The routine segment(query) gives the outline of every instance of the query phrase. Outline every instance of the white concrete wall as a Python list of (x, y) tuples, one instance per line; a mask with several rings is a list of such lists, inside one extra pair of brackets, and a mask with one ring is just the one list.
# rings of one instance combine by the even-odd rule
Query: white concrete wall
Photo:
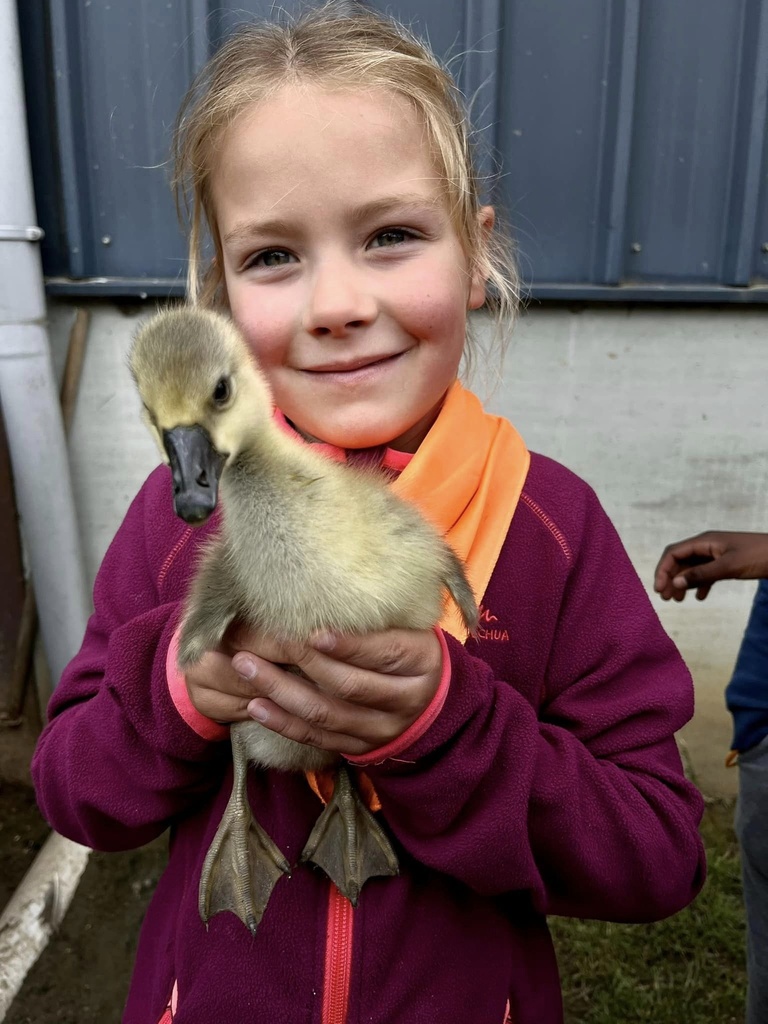
[[(768, 319), (762, 308), (602, 308), (574, 311), (533, 306), (521, 317), (508, 352), (503, 381), (488, 406), (513, 420), (531, 448), (558, 459), (593, 484), (617, 526), (640, 576), (650, 590), (653, 570), (664, 544), (707, 528), (768, 530)], [(139, 319), (153, 311), (151, 307), (125, 313), (107, 304), (93, 303), (91, 329), (80, 397), (71, 439), (72, 469), (89, 574), (93, 575), (130, 499), (158, 458), (142, 422), (124, 358)], [(730, 722), (723, 705), (723, 689), (731, 671), (754, 589), (751, 583), (719, 583), (703, 605), (689, 598), (683, 605), (666, 605), (652, 598), (665, 626), (678, 643), (694, 674), (697, 693), (697, 714), (683, 735), (701, 786), (711, 794), (735, 792), (735, 773), (722, 767), (730, 739)], [(62, 302), (51, 306), (52, 339), (57, 363), (62, 361), (73, 308)]]
[[(589, 481), (612, 517), (641, 578), (651, 591), (653, 570), (665, 544), (705, 529), (768, 530), (768, 316), (763, 308), (597, 308), (577, 312), (532, 307), (517, 326), (507, 361), (504, 390), (499, 390), (491, 406), (513, 419), (531, 448), (553, 456)], [(752, 582), (719, 583), (703, 604), (689, 596), (681, 605), (652, 599), (666, 628), (677, 642), (695, 678), (697, 701), (696, 717), (683, 734), (702, 787), (710, 793), (734, 793), (737, 773), (722, 766), (731, 741), (730, 720), (723, 705), (723, 689), (732, 669), (754, 589)]]

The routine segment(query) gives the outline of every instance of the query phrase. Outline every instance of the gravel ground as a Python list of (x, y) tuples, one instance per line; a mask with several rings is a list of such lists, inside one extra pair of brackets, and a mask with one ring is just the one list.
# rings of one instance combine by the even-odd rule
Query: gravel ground
[[(166, 861), (166, 839), (162, 838), (144, 849), (121, 854), (92, 854), (69, 909), (60, 928), (26, 978), (25, 983), (5, 1017), (5, 1024), (119, 1024), (125, 999), (140, 925), (151, 895)], [(4, 906), (50, 831), (38, 812), (31, 787), (0, 781), (0, 905)]]

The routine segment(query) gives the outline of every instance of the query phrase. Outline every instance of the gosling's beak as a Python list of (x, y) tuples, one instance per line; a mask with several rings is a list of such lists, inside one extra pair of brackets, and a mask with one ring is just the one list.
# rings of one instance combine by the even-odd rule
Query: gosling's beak
[(205, 522), (216, 508), (219, 480), (226, 456), (217, 451), (207, 431), (198, 425), (177, 427), (163, 431), (163, 441), (172, 472), (174, 491), (174, 512), (190, 525), (199, 525)]

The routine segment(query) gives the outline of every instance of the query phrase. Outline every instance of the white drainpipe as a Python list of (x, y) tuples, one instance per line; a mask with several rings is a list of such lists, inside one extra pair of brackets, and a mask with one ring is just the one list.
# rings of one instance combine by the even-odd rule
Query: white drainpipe
[[(90, 605), (83, 569), (63, 426), (45, 324), (45, 302), (30, 167), (15, 0), (0, 0), (0, 395), (24, 540), (36, 593), (42, 637), (54, 684), (81, 642)], [(67, 907), (87, 860), (89, 850), (52, 833), (0, 918), (0, 1021)]]
[(27, 136), (15, 0), (0, 0), (0, 225), (0, 403), (4, 416), (23, 537), (35, 588), (42, 637), (54, 685), (81, 643), (90, 607), (70, 479), (67, 449), (45, 323), (46, 310), (33, 194)]

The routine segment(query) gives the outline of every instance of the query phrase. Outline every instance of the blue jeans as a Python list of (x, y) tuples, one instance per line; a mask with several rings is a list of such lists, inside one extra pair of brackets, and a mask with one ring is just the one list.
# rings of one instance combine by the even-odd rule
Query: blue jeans
[(739, 794), (736, 811), (735, 826), (741, 849), (743, 891), (747, 923), (747, 959), (748, 981), (746, 1024), (768, 1024), (768, 735), (756, 746), (739, 756)]

